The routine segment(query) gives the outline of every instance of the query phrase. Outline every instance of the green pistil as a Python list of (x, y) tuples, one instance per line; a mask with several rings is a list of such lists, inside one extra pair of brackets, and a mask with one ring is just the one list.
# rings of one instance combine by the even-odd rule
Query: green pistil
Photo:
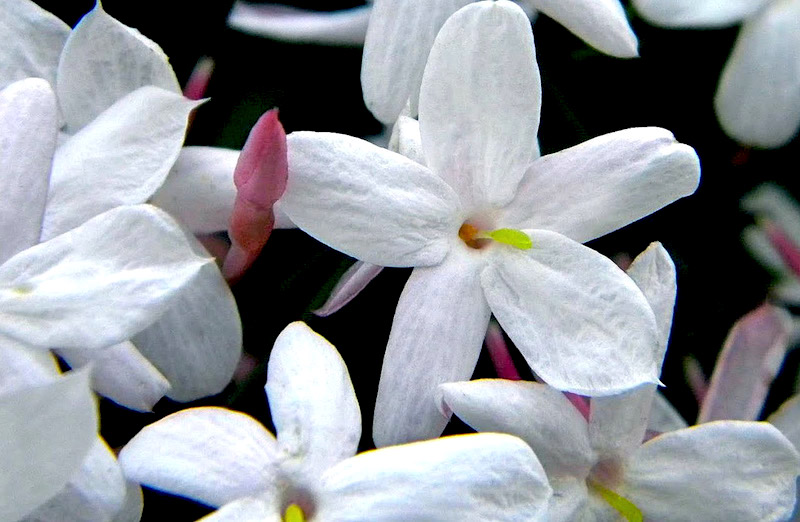
[(632, 502), (611, 490), (604, 487), (594, 482), (590, 482), (591, 487), (600, 494), (602, 498), (624, 517), (629, 522), (643, 522), (643, 516), (640, 510)]
[(306, 522), (305, 516), (301, 508), (296, 504), (290, 504), (286, 509), (285, 513), (283, 517), (283, 522)]
[(525, 233), (519, 230), (506, 228), (502, 228), (492, 231), (482, 231), (477, 234), (476, 238), (490, 239), (522, 250), (532, 249), (532, 241)]

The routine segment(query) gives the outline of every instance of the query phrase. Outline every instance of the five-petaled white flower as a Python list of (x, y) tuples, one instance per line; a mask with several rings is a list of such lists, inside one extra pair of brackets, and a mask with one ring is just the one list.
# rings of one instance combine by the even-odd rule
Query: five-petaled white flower
[(644, 18), (657, 25), (679, 28), (718, 27), (744, 22), (729, 59), (722, 73), (714, 102), (719, 121), (726, 133), (740, 143), (774, 149), (786, 144), (797, 134), (800, 125), (800, 0), (731, 0), (723, 2), (707, 1), (688, 2), (681, 0), (633, 0), (634, 4)]
[[(661, 434), (645, 442), (655, 386), (647, 385), (619, 395), (591, 399), (588, 421), (562, 392), (538, 383), (494, 379), (444, 384), (440, 388), (444, 405), (477, 430), (506, 432), (519, 436), (531, 445), (547, 472), (554, 490), (548, 515), (554, 522), (578, 520), (615, 521), (622, 515), (627, 521), (646, 520), (672, 521), (685, 520), (776, 521), (788, 518), (795, 503), (795, 482), (800, 472), (800, 454), (778, 430), (766, 423), (739, 421), (718, 421)], [(652, 348), (654, 354), (663, 357), (671, 323), (675, 292), (675, 266), (660, 246), (651, 246), (630, 268), (629, 273), (649, 298), (659, 322), (660, 342)]]
[(289, 135), (289, 181), (279, 204), (298, 227), (325, 243), (363, 261), (384, 266), (415, 266), (398, 304), (384, 360), (375, 413), (374, 438), (379, 445), (436, 437), (447, 423), (432, 401), (437, 384), (470, 378), (492, 312), (536, 373), (554, 387), (583, 394), (606, 395), (658, 380), (657, 361), (647, 348), (656, 340), (654, 314), (636, 285), (608, 259), (579, 244), (620, 228), (695, 190), (699, 176), (698, 158), (690, 147), (676, 143), (670, 132), (656, 128), (630, 129), (602, 136), (562, 152), (539, 158), (536, 145), (541, 89), (530, 24), (522, 9), (508, 1), (473, 3), (459, 11), (444, 25), (431, 51), (421, 89), (419, 127), (427, 167), (363, 141), (338, 134), (299, 132)]
[(360, 412), (347, 368), (335, 348), (301, 322), (290, 324), (277, 338), (269, 360), (266, 390), (277, 439), (252, 417), (220, 408), (192, 408), (170, 416), (145, 428), (120, 452), (120, 462), (128, 478), (160, 489), (223, 507), (207, 520), (429, 521), (542, 520), (551, 492), (542, 468), (532, 451), (519, 439), (501, 434), (465, 435), (371, 451), (355, 456), (361, 433)]

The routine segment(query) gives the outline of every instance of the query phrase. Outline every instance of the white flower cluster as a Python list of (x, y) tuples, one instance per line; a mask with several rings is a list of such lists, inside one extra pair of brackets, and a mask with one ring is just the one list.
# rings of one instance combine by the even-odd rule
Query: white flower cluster
[[(530, 18), (540, 11), (604, 53), (625, 59), (639, 55), (636, 37), (618, 0), (375, 0), (373, 5), (326, 15), (236, 3), (229, 24), (282, 39), (364, 46), (362, 81), (365, 104), (392, 132), (389, 149), (344, 134), (298, 131), (285, 135), (275, 111), (263, 115), (240, 151), (183, 145), (192, 112), (201, 102), (185, 98), (166, 56), (156, 44), (95, 6), (73, 29), (29, 0), (0, 2), (0, 434), (0, 521), (139, 521), (143, 511), (141, 484), (217, 507), (207, 521), (442, 521), (787, 520), (793, 515), (800, 467), (800, 402), (793, 398), (765, 422), (755, 422), (791, 332), (785, 311), (765, 305), (734, 327), (707, 388), (697, 426), (690, 427), (658, 392), (677, 293), (675, 264), (661, 243), (653, 243), (625, 269), (583, 244), (624, 227), (697, 190), (701, 165), (695, 150), (659, 127), (626, 128), (544, 156), (537, 145), (543, 92)], [(218, 393), (229, 383), (242, 356), (242, 328), (230, 285), (248, 269), (275, 228), (296, 228), (356, 260), (321, 313), (333, 313), (366, 286), (384, 266), (414, 268), (397, 302), (381, 372), (371, 432), (377, 449), (358, 454), (362, 414), (345, 362), (333, 346), (300, 321), (286, 325), (270, 352), (265, 389), (276, 435), (245, 413), (212, 406), (183, 409), (142, 429), (116, 455), (102, 439), (95, 391), (127, 408), (148, 412), (163, 396), (184, 403)], [(721, 81), (715, 104), (722, 124), (735, 139), (761, 147), (779, 146), (796, 134), (800, 115), (800, 60), (800, 1), (637, 0), (632, 3), (649, 19), (664, 25), (714, 25), (748, 19)], [(484, 379), (471, 381), (493, 315), (539, 381)], [(754, 100), (753, 71), (770, 77), (771, 106)], [(453, 414), (481, 433), (440, 437)], [(205, 248), (219, 231), (229, 233), (218, 266)], [(781, 245), (768, 235), (758, 239), (773, 260), (781, 257)]]

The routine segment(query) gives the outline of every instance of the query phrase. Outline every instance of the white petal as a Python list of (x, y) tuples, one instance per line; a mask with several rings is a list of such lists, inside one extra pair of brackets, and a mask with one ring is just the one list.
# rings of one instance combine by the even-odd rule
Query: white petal
[(58, 350), (59, 355), (74, 369), (91, 363), (92, 387), (98, 393), (126, 407), (143, 412), (151, 411), (154, 405), (163, 397), (170, 387), (169, 381), (140, 353), (132, 343), (126, 341), (98, 351), (89, 351), (79, 348)]
[(281, 5), (255, 4), (238, 0), (234, 4), (228, 16), (227, 25), (232, 28), (245, 33), (291, 43), (350, 46), (359, 46), (364, 43), (371, 10), (370, 5), (335, 11), (311, 11)]
[(647, 300), (654, 313), (659, 333), (659, 337), (663, 348), (661, 355), (663, 357), (670, 334), (677, 291), (677, 277), (675, 265), (666, 249), (658, 242), (653, 242), (641, 253), (634, 260), (626, 271), (627, 275), (632, 278)]
[(123, 341), (155, 320), (171, 303), (177, 292), (188, 283), (203, 266), (212, 261), (194, 255), (177, 225), (164, 213), (147, 205), (113, 209), (54, 239), (30, 248), (8, 260), (0, 269), (0, 331), (21, 341), (44, 347), (55, 346), (85, 348), (101, 348)]
[(781, 405), (780, 408), (766, 420), (777, 427), (793, 444), (796, 448), (800, 447), (800, 395), (796, 395)]
[(529, 521), (544, 520), (547, 503), (552, 491), (548, 484), (544, 471), (530, 448), (516, 437), (498, 434), (470, 434), (387, 448), (364, 453), (342, 462), (323, 476), (324, 497), (320, 501), (319, 518), (326, 520), (351, 521), (373, 520), (390, 521), (427, 520), (448, 521)]
[(344, 362), (336, 349), (328, 341), (301, 322), (294, 322), (287, 326), (276, 339), (269, 361), (266, 388), (272, 417), (277, 433), (279, 448), (289, 458), (302, 459), (304, 469), (312, 476), (316, 476), (340, 461), (356, 454), (361, 435), (361, 416), (354, 389)]
[(538, 10), (559, 22), (590, 45), (607, 54), (623, 58), (630, 58), (638, 56), (638, 40), (627, 20), (624, 9), (619, 0), (533, 0), (529, 2)]
[(654, 357), (654, 348), (659, 344), (657, 328), (653, 313), (645, 298), (634, 282), (611, 261), (594, 251), (558, 234), (543, 230), (524, 231), (533, 240), (533, 248), (526, 252), (502, 245), (481, 275), (482, 284), (492, 311), (533, 370), (550, 386), (584, 395), (607, 395), (621, 392), (644, 383), (658, 383), (658, 372), (661, 362)]
[(475, 430), (508, 433), (520, 437), (533, 449), (549, 476), (576, 475), (585, 477), (594, 463), (595, 456), (589, 442), (587, 422), (581, 414), (560, 391), (539, 383), (498, 379), (481, 379), (476, 381), (444, 384), (439, 387), (444, 404)]
[(742, 232), (742, 242), (749, 253), (754, 258), (769, 271), (789, 278), (793, 278), (782, 256), (773, 245), (769, 237), (764, 229), (756, 225), (747, 225)]
[(357, 260), (342, 276), (336, 284), (330, 295), (321, 308), (313, 311), (315, 315), (323, 317), (330, 315), (341, 309), (360, 293), (383, 269), (383, 267), (362, 262)]
[(420, 129), (425, 157), (429, 166), (455, 189), (469, 211), (484, 210), (486, 205), (503, 206), (511, 200), (526, 168), (535, 157), (535, 147), (541, 103), (541, 86), (529, 19), (520, 8), (510, 1), (474, 3), (458, 11), (443, 26), (432, 48), (423, 78), (420, 96)]
[(616, 457), (624, 459), (640, 446), (645, 436), (647, 428), (654, 395), (656, 391), (656, 386), (651, 384), (645, 384), (630, 391), (605, 397), (596, 397), (591, 400), (589, 431), (592, 447), (604, 457)]
[(789, 347), (788, 340), (791, 324), (790, 318), (786, 310), (765, 304), (738, 320), (730, 331), (716, 362), (709, 386), (698, 415), (698, 424), (714, 420), (756, 420), (761, 412), (771, 384), (780, 368)]
[(122, 507), (115, 515), (112, 519), (112, 522), (140, 522), (143, 512), (143, 494), (141, 486), (136, 482), (127, 479), (126, 484), (126, 496)]
[(426, 62), (435, 37), (448, 17), (474, 0), (427, 0), (423, 10), (418, 0), (375, 0), (365, 40), (361, 74), (361, 82), (366, 105), (376, 118), (389, 126), (394, 123), (410, 99), (412, 116), (416, 115), (420, 85)]
[(278, 459), (275, 438), (251, 416), (221, 408), (203, 407), (187, 409), (171, 415), (146, 427), (123, 448), (118, 458), (126, 477), (146, 485), (201, 501), (213, 506), (218, 506), (242, 497), (264, 492), (276, 487)]
[[(194, 400), (221, 392), (230, 381), (241, 357), (242, 349), (242, 326), (236, 302), (217, 265), (212, 262), (203, 266), (191, 282), (178, 293), (170, 307), (161, 315), (157, 321), (133, 337), (133, 342), (141, 353), (151, 361), (168, 380), (171, 386), (166, 396), (176, 401), (185, 402)], [(208, 253), (193, 236), (185, 236), (197, 256), (209, 257)]]
[(661, 433), (678, 430), (688, 427), (687, 423), (679, 413), (660, 392), (656, 392), (652, 405), (647, 429), (652, 431)]
[(58, 367), (58, 363), (51, 352), (31, 347), (27, 345), (2, 336), (0, 340), (0, 386), (0, 394), (15, 392), (28, 387), (50, 383), (61, 373)]
[(95, 443), (87, 454), (80, 469), (57, 495), (41, 506), (30, 515), (31, 521), (65, 520), (81, 522), (111, 521), (124, 504), (126, 496), (126, 483), (114, 454), (102, 438), (97, 438)]
[(56, 71), (62, 49), (70, 33), (70, 27), (54, 15), (46, 11), (30, 0), (7, 0), (0, 3), (0, 34), (4, 35), (0, 43), (0, 89), (13, 82), (29, 77), (36, 77), (46, 79), (51, 85), (55, 85)]
[(504, 216), (499, 219), (503, 226), (514, 228), (541, 228), (558, 232), (581, 243), (599, 237), (644, 217), (678, 199), (694, 192), (699, 182), (700, 167), (698, 157), (692, 148), (676, 142), (672, 134), (661, 128), (633, 128), (604, 135), (557, 153), (544, 156), (530, 166), (519, 186), (515, 199), (506, 207)]
[(54, 159), (52, 176), (42, 235), (42, 240), (51, 238), (76, 226), (99, 213), (119, 205), (144, 203), (163, 182), (181, 150), (189, 113), (198, 103), (156, 87), (143, 87), (120, 100), (58, 149)]
[(755, 190), (742, 198), (741, 205), (746, 211), (757, 216), (762, 216), (775, 222), (780, 228), (785, 233), (796, 243), (800, 243), (800, 205), (787, 191), (776, 185), (767, 183), (760, 186)]
[(264, 522), (282, 522), (282, 517), (278, 506), (274, 505), (274, 502), (265, 502), (263, 499), (254, 497), (245, 497), (226, 504), (218, 510), (211, 514), (201, 519), (197, 522), (251, 522), (255, 521)]
[(180, 95), (181, 90), (167, 57), (158, 45), (134, 29), (126, 26), (104, 12), (99, 2), (94, 9), (85, 16), (74, 29), (66, 43), (58, 66), (57, 93), (69, 131), (74, 134), (123, 97), (143, 86), (156, 86)]
[(401, 115), (394, 124), (389, 142), (389, 149), (402, 155), (422, 165), (426, 165), (421, 139), (419, 127), (419, 122), (415, 119)]
[(633, 0), (633, 4), (642, 16), (650, 22), (656, 25), (678, 28), (697, 27), (714, 27), (731, 25), (750, 17), (771, 0)]
[(760, 147), (773, 148), (786, 144), (796, 135), (800, 126), (800, 62), (797, 58), (800, 47), (800, 1), (796, 0), (773, 1), (764, 11), (744, 24), (728, 62), (723, 70), (715, 100), (715, 107), (719, 121), (726, 133), (741, 143)]
[(0, 397), (0, 440), (4, 442), (0, 456), (0, 520), (15, 521), (25, 516), (59, 492), (78, 469), (97, 438), (98, 423), (96, 401), (89, 387), (89, 372), (71, 372), (47, 385), (26, 388)]
[(465, 252), (466, 248), (454, 248), (441, 265), (415, 269), (407, 282), (398, 302), (383, 363), (376, 402), (373, 430), (373, 437), (377, 447), (436, 437), (440, 435), (450, 418), (440, 412), (434, 399), (438, 384), (469, 379), (475, 368), (488, 325), (490, 314), (479, 280), (480, 260)]
[(800, 470), (800, 456), (788, 440), (770, 424), (735, 421), (720, 421), (664, 434), (651, 440), (640, 448), (626, 466), (625, 491), (619, 492), (639, 507), (647, 520), (703, 520), (770, 521), (785, 520), (792, 512), (795, 500), (795, 482)]
[[(16, 82), (0, 91), (0, 136), (0, 191), (3, 195), (0, 205), (0, 264), (18, 252), (38, 243), (47, 195), (53, 154), (55, 150), (58, 124), (55, 95), (50, 87), (44, 80), (32, 78)], [(0, 7), (0, 27), (3, 23), (2, 18), (5, 7)]]
[(444, 182), (424, 167), (402, 156), (349, 136), (327, 133), (296, 132), (288, 135), (289, 177), (285, 192), (281, 198), (281, 208), (302, 230), (326, 244), (358, 259), (383, 266), (413, 266), (437, 264), (444, 258), (459, 227), (458, 202), (454, 193)]
[(182, 148), (176, 161), (163, 184), (152, 197), (150, 202), (168, 212), (195, 234), (208, 234), (227, 230), (236, 197), (236, 189), (233, 179), (233, 174), (239, 155), (239, 151), (214, 147), (191, 146)]

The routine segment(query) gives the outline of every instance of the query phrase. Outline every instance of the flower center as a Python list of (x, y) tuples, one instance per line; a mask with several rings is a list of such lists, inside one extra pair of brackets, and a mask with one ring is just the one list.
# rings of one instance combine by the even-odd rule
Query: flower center
[(643, 516), (638, 507), (629, 500), (615, 492), (612, 488), (616, 488), (622, 481), (623, 470), (620, 462), (616, 459), (606, 459), (599, 462), (592, 468), (587, 482), (590, 490), (599, 495), (628, 522), (643, 522)]
[(283, 518), (283, 522), (307, 522), (303, 511), (297, 504), (290, 504), (286, 509)]
[(475, 249), (481, 249), (488, 245), (490, 240), (509, 245), (522, 250), (526, 250), (532, 248), (532, 241), (525, 233), (519, 230), (506, 228), (502, 228), (491, 231), (484, 231), (473, 225), (465, 222), (460, 228), (458, 234), (460, 239), (469, 247)]

